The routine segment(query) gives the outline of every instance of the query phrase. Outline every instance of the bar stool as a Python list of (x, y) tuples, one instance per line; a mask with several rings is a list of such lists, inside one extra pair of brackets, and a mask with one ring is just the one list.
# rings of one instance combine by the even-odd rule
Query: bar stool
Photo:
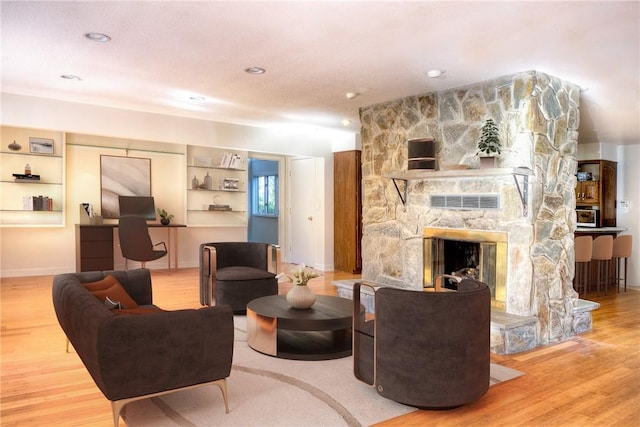
[[(609, 277), (608, 273), (613, 250), (613, 236), (609, 235), (603, 235), (605, 236), (600, 236), (593, 240), (592, 251), (592, 260), (597, 261), (597, 271), (596, 276), (597, 290), (597, 294), (599, 297), (600, 288), (600, 284), (604, 282), (605, 286), (605, 295), (607, 295), (608, 281)], [(601, 280), (603, 273), (604, 273), (604, 280)], [(602, 267), (604, 264), (604, 272), (602, 268)]]
[(577, 236), (574, 241), (575, 257), (575, 289), (580, 296), (580, 288), (583, 286), (585, 298), (588, 290), (588, 274), (590, 265), (592, 258), (592, 250), (593, 240), (592, 236)]
[[(624, 290), (626, 293), (627, 283), (627, 259), (631, 257), (632, 247), (632, 235), (620, 235), (613, 240), (612, 257), (615, 261), (615, 281), (618, 293), (620, 292), (620, 281), (624, 280)], [(620, 263), (621, 259), (624, 260), (624, 278), (621, 277)]]

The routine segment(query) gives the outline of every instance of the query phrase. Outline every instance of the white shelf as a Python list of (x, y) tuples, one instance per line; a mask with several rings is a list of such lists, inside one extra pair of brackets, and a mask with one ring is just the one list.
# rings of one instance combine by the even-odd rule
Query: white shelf
[[(64, 227), (65, 185), (64, 134), (58, 131), (40, 130), (2, 126), (2, 147), (7, 147), (10, 142), (14, 140), (23, 147), (18, 151), (8, 151), (0, 147), (0, 162), (2, 166), (2, 175), (0, 179), (0, 227)], [(43, 196), (53, 200), (53, 210), (23, 210), (23, 200), (25, 196)], [(53, 141), (54, 152), (50, 154), (36, 153), (30, 152), (29, 143), (31, 137), (45, 138)], [(40, 180), (17, 180), (12, 174), (24, 174), (26, 164), (30, 165), (31, 173), (40, 176)]]
[[(186, 217), (188, 226), (247, 226), (247, 187), (248, 173), (245, 167), (248, 155), (246, 151), (222, 149), (213, 147), (206, 147), (187, 145)], [(239, 168), (228, 168), (218, 166), (226, 153), (238, 154), (242, 160)], [(205, 173), (211, 177), (212, 183), (212, 188), (192, 188), (192, 180), (195, 175), (200, 184), (204, 181)], [(231, 205), (232, 211), (216, 211), (207, 209), (210, 204)], [(222, 188), (224, 179), (231, 179), (236, 181), (239, 188)]]
[(481, 179), (487, 177), (517, 175), (524, 176), (533, 176), (533, 170), (523, 167), (517, 168), (501, 168), (479, 169), (438, 170), (440, 171), (430, 170), (412, 170), (389, 174), (384, 176), (391, 179), (396, 179), (408, 181), (413, 180), (449, 179), (452, 178), (464, 178)]

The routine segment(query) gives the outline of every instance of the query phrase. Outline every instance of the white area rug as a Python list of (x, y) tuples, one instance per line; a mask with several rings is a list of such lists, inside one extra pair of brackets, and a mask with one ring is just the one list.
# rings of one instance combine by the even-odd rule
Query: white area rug
[[(366, 426), (414, 411), (415, 408), (400, 404), (379, 396), (373, 388), (356, 379), (353, 373), (353, 357), (324, 361), (299, 361), (275, 358), (261, 354), (249, 348), (246, 343), (246, 317), (235, 316), (235, 342), (232, 371), (227, 383), (229, 398), (230, 413), (226, 415), (220, 389), (214, 385), (183, 391), (130, 403), (123, 409), (123, 417), (129, 427), (190, 426)], [(491, 364), (491, 385), (522, 375), (519, 371)]]

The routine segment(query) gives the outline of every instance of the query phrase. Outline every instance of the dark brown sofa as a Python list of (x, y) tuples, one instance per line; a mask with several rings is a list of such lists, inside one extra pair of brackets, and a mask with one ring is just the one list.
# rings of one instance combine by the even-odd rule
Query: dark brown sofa
[[(112, 402), (114, 427), (118, 425), (119, 414), (123, 406), (132, 401), (187, 388), (214, 383), (219, 386), (223, 394), (226, 412), (229, 412), (225, 378), (229, 376), (232, 362), (234, 333), (232, 312), (230, 306), (222, 306), (172, 311), (153, 309), (151, 279), (149, 269), (138, 269), (125, 271), (87, 272), (56, 275), (53, 280), (53, 304), (60, 325), (96, 384), (108, 400)], [(114, 276), (139, 307), (131, 312), (145, 314), (131, 314), (110, 309), (85, 287), (83, 283), (100, 281), (109, 275)]]
[[(488, 391), (490, 376), (490, 312), (491, 298), (489, 289), (485, 283), (467, 279), (460, 282), (457, 291), (425, 292), (387, 287), (375, 289), (375, 320), (362, 322), (358, 316), (354, 316), (353, 332), (354, 336), (354, 374), (360, 380), (375, 387), (379, 394), (389, 399), (408, 405), (421, 408), (451, 408), (472, 402), (483, 396)], [(360, 290), (363, 283), (356, 283), (353, 290), (354, 307), (360, 307)]]

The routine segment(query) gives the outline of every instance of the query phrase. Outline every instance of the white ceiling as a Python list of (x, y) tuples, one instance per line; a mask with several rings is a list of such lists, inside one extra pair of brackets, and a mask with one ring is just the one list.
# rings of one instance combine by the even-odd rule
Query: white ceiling
[[(67, 2), (1, 1), (2, 92), (12, 93), (227, 122), (260, 125), (299, 123), (340, 129), (343, 117), (351, 120), (348, 131), (359, 132), (358, 108), (400, 98), (461, 86), (527, 70), (537, 70), (582, 86), (580, 143), (640, 144), (640, 2), (601, 1), (537, 2), (365, 2), (213, 2), (87, 1)], [(113, 37), (109, 43), (95, 43), (82, 36), (93, 30)], [(242, 69), (256, 65), (267, 69), (264, 75), (248, 75)], [(432, 68), (446, 70), (442, 77), (431, 79), (425, 73)], [(78, 75), (82, 81), (63, 80), (62, 74)], [(195, 94), (207, 98), (202, 103), (188, 99)], [(346, 92), (360, 93), (355, 99), (346, 99)]]

